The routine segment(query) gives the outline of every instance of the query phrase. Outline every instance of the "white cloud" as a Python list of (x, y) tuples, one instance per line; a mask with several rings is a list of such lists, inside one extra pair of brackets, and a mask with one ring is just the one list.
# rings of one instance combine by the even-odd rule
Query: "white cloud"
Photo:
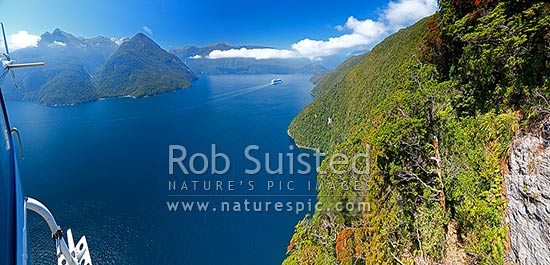
[(191, 56), (188, 58), (193, 59), (201, 59), (202, 57), (203, 56), (196, 54), (198, 55)]
[(243, 48), (239, 49), (232, 49), (223, 51), (219, 50), (215, 50), (211, 52), (207, 57), (211, 59), (228, 58), (233, 58), (237, 57), (244, 58), (267, 59), (272, 58), (293, 58), (297, 57), (296, 51), (285, 50), (281, 50), (268, 48), (254, 49), (250, 49)]
[(67, 45), (63, 42), (57, 41), (55, 41), (47, 46), (52, 47), (64, 47)]
[(225, 58), (233, 58), (237, 57), (263, 59), (274, 58), (305, 58), (316, 59), (344, 52), (349, 52), (368, 49), (388, 35), (399, 29), (412, 24), (424, 17), (432, 14), (438, 9), (437, 0), (399, 0), (395, 1), (390, 1), (385, 9), (381, 11), (379, 17), (376, 21), (371, 19), (359, 20), (351, 15), (344, 25), (337, 26), (336, 29), (340, 31), (349, 31), (351, 32), (336, 37), (332, 37), (327, 40), (314, 40), (306, 38), (291, 45), (291, 49), (246, 49), (246, 48), (226, 50), (225, 51), (217, 50), (212, 51), (207, 57), (212, 59)]
[(438, 9), (437, 1), (431, 0), (400, 0), (396, 2), (390, 2), (387, 9), (382, 13), (382, 17), (386, 20), (388, 25), (395, 28), (399, 28), (415, 22), (422, 18), (432, 14)]
[(143, 25), (145, 26), (142, 27), (144, 31), (150, 35), (153, 35), (153, 31), (147, 26)]
[[(13, 34), (12, 34), (7, 37), (8, 47), (10, 51), (11, 52), (20, 49), (28, 47), (35, 47), (39, 44), (38, 43), (41, 38), (37, 35), (33, 35), (24, 30), (22, 30), (17, 33)], [(1, 39), (2, 43), (2, 51), (4, 50), (3, 39)]]
[(335, 54), (341, 51), (353, 48), (358, 49), (362, 49), (380, 39), (385, 35), (387, 31), (386, 26), (382, 23), (368, 19), (363, 21), (360, 21), (353, 17), (349, 17), (343, 28), (353, 31), (352, 33), (330, 38), (326, 41), (306, 39), (300, 41), (292, 45), (292, 49), (298, 52), (301, 57), (307, 57), (312, 59), (317, 57), (321, 57)]

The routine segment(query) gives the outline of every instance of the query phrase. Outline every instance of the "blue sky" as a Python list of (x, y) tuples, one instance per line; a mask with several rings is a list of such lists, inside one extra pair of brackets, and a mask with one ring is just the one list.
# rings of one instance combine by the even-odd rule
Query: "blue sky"
[(312, 59), (336, 53), (347, 53), (367, 48), (398, 28), (409, 25), (421, 18), (434, 12), (436, 8), (436, 0), (337, 1), (286, 0), (272, 1), (231, 0), (217, 1), (209, 0), (187, 1), (97, 0), (89, 1), (67, 0), (52, 1), (34, 0), (0, 0), (0, 20), (5, 23), (8, 39), (17, 47), (33, 41), (32, 37), (57, 28), (84, 37), (91, 37), (99, 35), (110, 37), (129, 37), (138, 32), (144, 32), (166, 49), (188, 45), (203, 45), (224, 41), (239, 45), (248, 44), (268, 46), (277, 48), (269, 51), (239, 51), (215, 55), (219, 57), (241, 56), (246, 57), (308, 57)]

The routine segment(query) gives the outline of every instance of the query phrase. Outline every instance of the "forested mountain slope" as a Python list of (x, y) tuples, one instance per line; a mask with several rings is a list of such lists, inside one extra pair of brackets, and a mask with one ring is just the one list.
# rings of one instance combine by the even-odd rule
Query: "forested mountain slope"
[[(369, 174), (355, 172), (350, 163), (334, 167), (344, 173), (331, 171), (328, 158), (324, 160), (318, 179), (319, 183), (362, 183), (359, 189), (343, 189), (341, 185), (323, 185), (317, 196), (323, 207), (311, 217), (307, 216), (297, 224), (295, 233), (289, 245), (285, 264), (409, 264), (504, 264), (512, 261), (526, 264), (517, 253), (517, 236), (511, 234), (519, 229), (510, 230), (505, 215), (526, 209), (512, 209), (507, 205), (504, 175), (515, 167), (508, 164), (512, 139), (528, 133), (547, 141), (550, 131), (548, 119), (550, 91), (550, 4), (536, 1), (458, 1), (442, 0), (440, 12), (390, 37), (376, 47), (339, 82), (324, 92), (293, 121), (290, 131), (299, 144), (323, 148), (329, 155), (340, 153), (352, 157), (359, 153), (367, 153), (369, 159), (358, 168)], [(534, 202), (549, 191), (530, 193), (531, 186), (524, 186), (523, 196)], [(366, 204), (368, 209), (337, 210), (336, 204), (342, 202), (355, 205)], [(533, 223), (549, 221), (533, 219)]]
[[(377, 106), (390, 94), (394, 92), (397, 86), (397, 81), (395, 77), (400, 71), (399, 66), (415, 55), (422, 44), (422, 37), (426, 30), (426, 19), (407, 29), (401, 30), (380, 43), (364, 56), (361, 62), (356, 65), (346, 73), (344, 78), (339, 81), (322, 80), (313, 91), (321, 91), (312, 104), (308, 105), (292, 122), (289, 128), (289, 132), (300, 145), (318, 148), (324, 151), (331, 151), (338, 143), (342, 142), (352, 127), (368, 119)], [(328, 123), (329, 117), (332, 122)]]

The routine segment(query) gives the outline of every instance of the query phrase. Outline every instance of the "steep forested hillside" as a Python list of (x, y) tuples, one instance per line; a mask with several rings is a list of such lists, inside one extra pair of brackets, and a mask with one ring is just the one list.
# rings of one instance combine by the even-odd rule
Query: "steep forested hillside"
[[(396, 89), (397, 81), (395, 77), (400, 71), (399, 66), (411, 58), (417, 51), (422, 43), (422, 37), (426, 29), (426, 19), (409, 28), (402, 30), (391, 36), (375, 47), (369, 53), (365, 55), (363, 60), (347, 72), (344, 71), (345, 77), (339, 81), (326, 79), (315, 87), (313, 91), (321, 92), (314, 102), (306, 107), (292, 122), (289, 129), (290, 133), (299, 144), (306, 146), (318, 148), (324, 151), (330, 151), (346, 137), (352, 127), (368, 119), (370, 114), (374, 111), (377, 105)], [(339, 67), (329, 75), (339, 78), (340, 74), (336, 74), (343, 67)], [(328, 123), (329, 117), (332, 122)]]
[[(505, 217), (507, 207), (503, 188), (510, 143), (513, 135), (530, 130), (547, 136), (550, 88), (550, 4), (541, 2), (440, 0), (441, 10), (428, 20), (423, 21), (390, 37), (379, 45), (348, 73), (341, 82), (337, 82), (323, 93), (292, 122), (291, 131), (298, 143), (322, 148), (331, 154), (342, 153), (350, 156), (362, 152), (369, 153), (368, 174), (354, 173), (350, 164), (336, 166), (342, 173), (331, 172), (327, 159), (320, 168), (328, 172), (317, 177), (321, 183), (343, 183), (357, 181), (365, 184), (358, 190), (322, 187), (318, 199), (324, 205), (311, 217), (307, 217), (297, 224), (284, 264), (407, 264), (503, 264), (509, 261), (509, 232)], [(354, 210), (338, 211), (334, 206), (339, 202), (369, 205), (365, 211)], [(325, 121), (332, 116), (332, 125)]]
[(131, 39), (121, 44), (119, 48), (109, 59), (103, 67), (96, 84), (99, 94), (103, 97), (111, 97), (128, 95), (136, 97), (153, 95), (162, 92), (170, 91), (179, 88), (186, 88), (191, 86), (191, 81), (196, 80), (196, 75), (176, 56), (164, 50), (156, 43), (143, 34), (138, 33)]
[(329, 73), (325, 74), (318, 74), (313, 76), (310, 80), (317, 85), (312, 89), (311, 93), (316, 97), (320, 96), (323, 92), (327, 90), (336, 83), (341, 82), (345, 76), (351, 69), (353, 67), (357, 64), (362, 61), (365, 55), (355, 55), (345, 60), (343, 63), (339, 65), (333, 70)]

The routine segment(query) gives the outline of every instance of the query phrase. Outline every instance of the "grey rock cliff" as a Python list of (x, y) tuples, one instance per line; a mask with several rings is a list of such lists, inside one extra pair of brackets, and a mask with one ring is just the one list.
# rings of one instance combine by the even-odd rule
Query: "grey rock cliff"
[(510, 172), (505, 175), (508, 204), (508, 219), (510, 227), (511, 252), (510, 259), (511, 263), (528, 264), (550, 264), (550, 142), (534, 135), (528, 134), (517, 138), (513, 141), (509, 166)]

